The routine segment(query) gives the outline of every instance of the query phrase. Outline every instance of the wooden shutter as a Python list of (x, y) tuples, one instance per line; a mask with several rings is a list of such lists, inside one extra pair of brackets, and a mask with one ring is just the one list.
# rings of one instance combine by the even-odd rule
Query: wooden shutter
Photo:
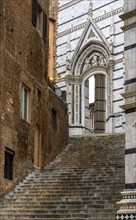
[(37, 23), (37, 0), (32, 0), (32, 22), (35, 27), (36, 27)]
[(47, 39), (48, 29), (48, 20), (47, 16), (45, 12), (43, 12), (43, 39), (46, 40)]

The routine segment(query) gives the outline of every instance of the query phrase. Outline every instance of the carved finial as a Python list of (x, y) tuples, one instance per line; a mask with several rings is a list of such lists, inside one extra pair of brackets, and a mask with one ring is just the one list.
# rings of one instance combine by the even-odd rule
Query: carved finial
[(68, 52), (71, 51), (71, 44), (70, 39), (70, 35), (68, 35), (66, 47), (66, 51)]
[(91, 28), (89, 35), (88, 34), (88, 39), (92, 37), (95, 37), (95, 35), (92, 29)]
[(88, 13), (88, 17), (92, 17), (93, 13), (92, 12), (93, 5), (92, 0), (89, 0), (89, 6)]
[(69, 70), (71, 69), (71, 48), (70, 35), (68, 35), (67, 43), (66, 48), (66, 69)]
[(109, 31), (110, 37), (110, 41), (111, 39), (114, 44), (114, 37), (115, 39), (114, 34), (115, 30), (114, 19), (114, 15), (112, 11), (112, 13), (110, 25), (110, 33)]
[(110, 35), (114, 34), (114, 27), (115, 29), (114, 22), (114, 17), (113, 13), (112, 13), (110, 25)]
[(110, 56), (110, 60), (113, 60), (113, 42), (111, 38), (110, 41), (109, 46)]

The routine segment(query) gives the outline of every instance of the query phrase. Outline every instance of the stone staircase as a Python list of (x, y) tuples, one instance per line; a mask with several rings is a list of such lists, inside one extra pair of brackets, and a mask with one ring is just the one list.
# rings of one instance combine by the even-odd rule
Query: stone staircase
[(117, 134), (115, 135), (96, 135), (80, 137), (75, 137), (71, 138), (69, 143), (66, 148), (55, 160), (42, 170), (36, 170), (30, 174), (15, 188), (13, 192), (8, 193), (0, 203), (0, 220), (29, 220), (33, 219), (38, 220), (109, 220), (115, 220), (116, 208), (116, 202), (121, 199), (120, 193), (124, 188), (124, 134)]

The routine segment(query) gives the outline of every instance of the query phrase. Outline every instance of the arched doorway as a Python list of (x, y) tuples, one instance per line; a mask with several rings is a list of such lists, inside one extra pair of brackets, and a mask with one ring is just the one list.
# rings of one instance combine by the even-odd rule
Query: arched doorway
[[(69, 104), (69, 117), (70, 131), (70, 135), (80, 135), (90, 133), (102, 133), (106, 132), (106, 119), (111, 110), (112, 86), (112, 80), (111, 82), (112, 75), (112, 71), (110, 67), (110, 56), (107, 50), (103, 44), (97, 42), (97, 44), (93, 44), (87, 45), (81, 50), (75, 59), (73, 63), (72, 71), (72, 75), (67, 76), (67, 90), (68, 98), (67, 100)], [(91, 116), (93, 120), (91, 121), (90, 118), (89, 92), (89, 78), (94, 75), (95, 81), (95, 97), (93, 109), (93, 117)], [(89, 125), (93, 122), (92, 127)], [(93, 127), (93, 132), (91, 131)], [(92, 112), (92, 105), (91, 110)]]

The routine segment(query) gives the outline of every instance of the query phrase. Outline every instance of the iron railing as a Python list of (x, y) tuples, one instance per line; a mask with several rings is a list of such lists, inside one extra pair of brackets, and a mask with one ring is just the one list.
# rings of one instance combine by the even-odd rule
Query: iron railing
[(49, 88), (61, 99), (64, 101), (66, 101), (66, 91), (64, 90), (62, 91), (53, 81), (52, 83), (49, 79), (48, 84)]

